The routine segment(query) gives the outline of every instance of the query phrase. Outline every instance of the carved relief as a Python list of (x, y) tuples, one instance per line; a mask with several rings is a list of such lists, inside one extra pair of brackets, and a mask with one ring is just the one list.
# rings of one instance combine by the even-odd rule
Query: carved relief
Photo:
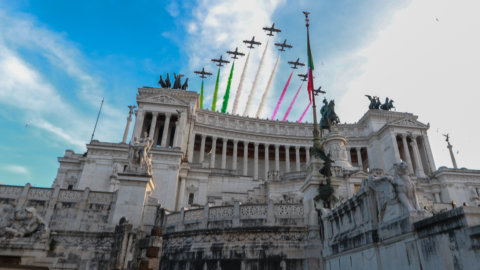
[(14, 211), (14, 216), (10, 219), (9, 224), (0, 233), (0, 237), (12, 238), (17, 237), (30, 237), (42, 239), (48, 238), (49, 230), (47, 225), (41, 217), (37, 213), (36, 209), (32, 207), (28, 207)]

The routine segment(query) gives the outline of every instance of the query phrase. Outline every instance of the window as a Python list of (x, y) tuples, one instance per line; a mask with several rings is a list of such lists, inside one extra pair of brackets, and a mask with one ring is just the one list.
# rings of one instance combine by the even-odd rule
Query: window
[(193, 204), (194, 200), (194, 193), (189, 193), (188, 202), (189, 205)]

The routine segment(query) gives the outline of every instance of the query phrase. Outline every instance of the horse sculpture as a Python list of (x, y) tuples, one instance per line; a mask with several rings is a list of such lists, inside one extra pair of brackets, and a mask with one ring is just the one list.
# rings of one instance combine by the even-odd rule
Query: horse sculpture
[(326, 99), (323, 100), (324, 105), (322, 107), (320, 111), (321, 114), (320, 127), (321, 130), (326, 129), (331, 130), (332, 125), (337, 124), (340, 122), (340, 121), (336, 113), (334, 108), (335, 106), (334, 100), (329, 101), (328, 103)]
[(385, 101), (385, 103), (380, 106), (380, 109), (389, 111), (390, 110), (393, 108), (396, 108), (393, 105), (393, 99), (389, 99), (388, 96)]

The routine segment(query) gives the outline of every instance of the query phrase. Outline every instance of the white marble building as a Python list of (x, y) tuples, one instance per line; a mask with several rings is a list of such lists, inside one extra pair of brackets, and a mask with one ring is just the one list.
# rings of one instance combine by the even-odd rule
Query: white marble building
[[(301, 197), (300, 187), (305, 179), (312, 139), (312, 124), (274, 121), (219, 113), (199, 108), (199, 95), (189, 91), (143, 87), (138, 90), (136, 118), (131, 136), (139, 138), (147, 135), (154, 140), (153, 155), (153, 177), (156, 187), (152, 192), (152, 197), (158, 200), (167, 209), (173, 211), (207, 204), (222, 205), (237, 200), (243, 202), (252, 201), (281, 200), (284, 196)], [(460, 196), (447, 185), (440, 183), (447, 173), (449, 179), (457, 177), (460, 182), (468, 180), (451, 172), (437, 173), (427, 134), (429, 126), (419, 122), (414, 114), (379, 110), (368, 110), (357, 123), (338, 125), (332, 133), (325, 136), (325, 144), (335, 161), (335, 174), (343, 176), (342, 181), (336, 181), (338, 197), (345, 199), (352, 196), (360, 185), (361, 181), (370, 172), (392, 174), (392, 163), (404, 160), (409, 166), (410, 174), (422, 184), (425, 199), (420, 200), (426, 205), (432, 202), (449, 203), (454, 199), (457, 203), (470, 202), (479, 195), (465, 190), (469, 196)], [(60, 165), (55, 183), (64, 188), (83, 189), (87, 187), (95, 191), (115, 191), (118, 184), (115, 174), (125, 168), (128, 145), (125, 137), (122, 143), (111, 143), (95, 141), (87, 145), (87, 154), (76, 154), (69, 150), (59, 159)], [(130, 118), (126, 128), (128, 133)]]

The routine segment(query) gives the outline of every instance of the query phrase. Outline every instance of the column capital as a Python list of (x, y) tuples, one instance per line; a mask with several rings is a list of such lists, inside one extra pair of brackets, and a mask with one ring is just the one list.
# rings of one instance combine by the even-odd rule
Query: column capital
[(228, 141), (228, 139), (222, 139), (224, 145), (226, 145)]
[(210, 137), (212, 138), (212, 141), (216, 141), (217, 139), (217, 137), (215, 136)]
[(254, 146), (257, 147), (259, 146), (259, 142), (254, 142)]
[(238, 144), (239, 140), (237, 139), (233, 139), (233, 143), (236, 144)]
[(152, 111), (151, 114), (152, 112), (152, 116), (157, 117), (158, 117), (159, 113), (160, 112), (156, 112)]
[(264, 143), (264, 147), (267, 148), (269, 148), (270, 144), (266, 143)]
[(300, 150), (301, 146), (295, 146), (296, 151), (297, 150)]
[(173, 113), (167, 112), (164, 113), (166, 117), (170, 118), (172, 114)]
[(198, 134), (201, 136), (202, 140), (206, 139), (206, 135), (204, 134)]
[(278, 144), (274, 144), (275, 149), (279, 149), (280, 145)]

